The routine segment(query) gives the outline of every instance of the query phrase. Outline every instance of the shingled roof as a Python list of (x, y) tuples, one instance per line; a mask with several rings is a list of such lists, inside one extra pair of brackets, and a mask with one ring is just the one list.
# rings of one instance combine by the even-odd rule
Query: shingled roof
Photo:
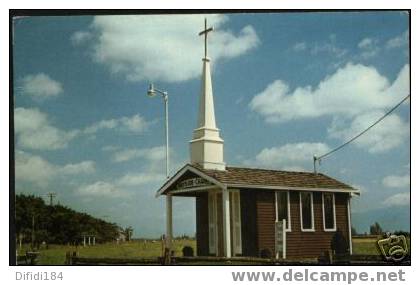
[(214, 181), (217, 184), (229, 187), (248, 188), (264, 188), (271, 189), (310, 190), (330, 190), (350, 192), (360, 192), (348, 185), (321, 173), (275, 170), (254, 168), (236, 167), (231, 167), (227, 166), (225, 171), (204, 169), (198, 165), (187, 164), (182, 168), (160, 188), (157, 195), (165, 193), (172, 183), (175, 183), (185, 171), (189, 170), (195, 172), (199, 175), (200, 173)]
[(207, 175), (215, 179), (224, 184), (231, 185), (237, 184), (261, 186), (274, 186), (298, 188), (312, 188), (335, 189), (344, 189), (355, 190), (352, 187), (330, 177), (320, 173), (288, 171), (253, 168), (235, 167), (226, 167), (226, 171), (212, 170), (204, 169), (196, 165), (192, 165), (193, 167), (198, 169)]

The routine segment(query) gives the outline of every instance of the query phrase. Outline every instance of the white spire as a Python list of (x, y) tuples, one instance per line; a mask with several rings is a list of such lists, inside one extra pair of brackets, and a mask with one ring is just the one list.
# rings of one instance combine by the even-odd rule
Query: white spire
[(216, 126), (213, 98), (210, 64), (210, 60), (207, 56), (207, 33), (213, 30), (213, 28), (207, 29), (206, 20), (205, 23), (205, 30), (198, 35), (205, 34), (205, 56), (203, 59), (203, 70), (202, 77), (201, 94), (199, 108), (198, 124), (193, 133), (193, 140), (190, 141), (191, 163), (195, 164), (197, 163), (206, 169), (210, 169), (225, 170), (225, 164), (223, 160), (223, 140), (220, 138), (219, 131)]

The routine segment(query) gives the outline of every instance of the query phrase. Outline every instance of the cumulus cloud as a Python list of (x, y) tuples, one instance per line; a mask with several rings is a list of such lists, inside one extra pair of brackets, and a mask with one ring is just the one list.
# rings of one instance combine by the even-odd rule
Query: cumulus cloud
[(374, 110), (392, 106), (400, 99), (408, 95), (409, 81), (409, 70), (408, 65), (404, 66), (400, 72), (396, 80), (391, 85), (386, 77), (380, 75), (375, 68), (358, 64), (349, 63), (344, 67), (339, 69), (333, 74), (327, 77), (319, 83), (317, 87), (306, 86), (304, 87), (298, 87), (294, 90), (290, 90), (289, 86), (283, 80), (277, 80), (268, 85), (265, 90), (255, 96), (249, 104), (250, 108), (264, 117), (267, 122), (274, 123), (306, 118), (314, 118), (329, 115), (338, 115), (353, 116), (370, 110)]
[(384, 200), (382, 203), (384, 206), (402, 206), (409, 205), (410, 201), (410, 193), (406, 192), (402, 193), (399, 193), (391, 196)]
[(298, 42), (300, 43), (296, 43), (293, 47), (292, 49), (297, 52), (303, 51), (306, 50), (307, 46), (308, 45), (304, 42)]
[(89, 174), (95, 172), (95, 162), (93, 161), (83, 161), (83, 162), (72, 164), (72, 163), (64, 165), (63, 167), (59, 168), (58, 172), (66, 175), (85, 174)]
[(124, 191), (119, 188), (112, 183), (110, 183), (102, 181), (97, 181), (97, 182), (79, 187), (75, 192), (78, 195), (83, 196), (104, 197), (110, 197), (115, 198), (120, 197), (127, 196), (127, 192)]
[(74, 33), (73, 33), (70, 39), (71, 41), (74, 45), (78, 45), (83, 43), (91, 39), (92, 38), (92, 34), (90, 32), (84, 31), (78, 31)]
[(391, 49), (398, 48), (405, 46), (407, 46), (409, 41), (409, 33), (407, 29), (406, 31), (399, 35), (395, 37), (388, 40), (385, 45), (387, 49)]
[(364, 59), (367, 59), (375, 56), (379, 53), (380, 49), (378, 45), (378, 41), (377, 39), (369, 38), (365, 38), (358, 43), (358, 47), (361, 51), (360, 57)]
[(70, 175), (85, 174), (89, 174), (95, 172), (95, 163), (92, 161), (83, 161), (79, 163), (72, 163), (64, 165), (58, 165), (51, 163), (40, 156), (31, 154), (23, 151), (18, 150), (15, 154), (15, 178), (17, 182), (28, 182), (36, 184), (37, 186), (44, 187), (48, 185), (50, 181), (58, 177), (62, 177)]
[(399, 175), (393, 175), (387, 176), (383, 178), (382, 183), (385, 187), (392, 188), (402, 188), (409, 187), (410, 185), (410, 177), (407, 173), (407, 175), (397, 176)]
[(32, 75), (28, 75), (23, 78), (21, 82), (22, 86), (21, 87), (23, 95), (27, 95), (37, 100), (44, 100), (49, 98), (56, 97), (63, 92), (63, 88), (61, 83), (50, 78), (47, 74), (43, 73), (40, 73)]
[[(96, 16), (88, 31), (77, 31), (72, 37), (75, 41), (80, 42), (86, 38), (88, 33), (92, 39), (88, 41), (91, 46), (94, 60), (109, 67), (112, 73), (118, 73), (124, 75), (129, 81), (152, 80), (159, 80), (171, 82), (184, 81), (199, 76), (201, 63), (200, 59), (203, 55), (203, 47), (202, 40), (197, 35), (203, 24), (204, 15), (160, 15), (152, 16)], [(208, 15), (208, 22), (215, 26), (216, 32), (210, 34), (209, 51), (213, 61), (223, 58), (227, 59), (236, 57), (246, 53), (259, 45), (259, 39), (253, 27), (246, 26), (236, 33), (222, 27), (228, 22), (229, 18), (224, 15)]]
[(336, 39), (336, 34), (332, 34), (328, 36), (328, 40), (317, 42), (297, 42), (292, 46), (292, 50), (296, 52), (301, 52), (306, 51), (312, 55), (322, 55), (329, 56), (333, 57), (337, 59), (344, 57), (348, 52), (346, 49), (342, 48), (337, 44)]
[(71, 140), (82, 135), (92, 135), (102, 130), (106, 129), (111, 130), (115, 129), (132, 133), (143, 133), (147, 128), (151, 124), (138, 114), (128, 117), (117, 118), (96, 122), (85, 128), (83, 130), (75, 129), (67, 131), (54, 126), (47, 114), (44, 113), (35, 108), (26, 108), (20, 107), (14, 109), (14, 127), (18, 145), (23, 148), (41, 150), (53, 150), (66, 148)]
[(278, 168), (286, 170), (302, 171), (311, 169), (313, 155), (321, 155), (329, 151), (329, 147), (325, 144), (321, 143), (299, 142), (301, 143), (292, 143), (270, 148), (265, 148), (260, 151), (253, 160), (245, 161), (245, 164), (270, 168)]
[(163, 174), (150, 172), (141, 172), (139, 173), (129, 173), (118, 179), (116, 183), (119, 185), (124, 186), (138, 186), (153, 183), (162, 182), (165, 180), (165, 176)]
[[(366, 148), (371, 153), (379, 153), (387, 151), (399, 146), (409, 137), (409, 124), (401, 119), (398, 115), (392, 114), (384, 119), (381, 123), (369, 130), (369, 133), (360, 137), (354, 141), (355, 145), (361, 148)], [(364, 130), (385, 114), (381, 111), (373, 111), (356, 116), (350, 123), (343, 123), (345, 120), (340, 123), (340, 120), (336, 118), (328, 129), (328, 133), (330, 137), (339, 139), (343, 141), (347, 141)]]
[(147, 160), (150, 162), (157, 162), (161, 161), (165, 158), (166, 148), (163, 146), (156, 146), (156, 147), (137, 149), (126, 149), (118, 151), (113, 154), (113, 160), (116, 162), (123, 162), (131, 160), (136, 159), (142, 158)]
[[(277, 80), (268, 85), (265, 90), (255, 96), (251, 101), (249, 105), (251, 109), (259, 114), (269, 123), (283, 123), (288, 121), (329, 116), (333, 118), (332, 123), (328, 130), (330, 137), (345, 141), (357, 134), (381, 117), (386, 109), (392, 107), (400, 100), (409, 94), (409, 66), (405, 64), (392, 84), (386, 77), (379, 74), (375, 68), (358, 64), (349, 63), (345, 67), (338, 69), (335, 73), (321, 81), (316, 87), (306, 86), (290, 90), (289, 86), (281, 80)], [(356, 140), (356, 145), (368, 148), (370, 152), (374, 153), (386, 151), (398, 146), (405, 140), (409, 133), (409, 124), (394, 114), (387, 117), (382, 124), (377, 125), (366, 135)]]
[(84, 134), (93, 134), (101, 130), (108, 129), (114, 129), (125, 130), (130, 132), (139, 133), (143, 132), (147, 129), (150, 124), (151, 123), (147, 121), (142, 117), (138, 114), (136, 114), (131, 117), (124, 117), (106, 120), (102, 120), (91, 125), (84, 129)]
[(17, 142), (19, 146), (27, 149), (50, 150), (61, 149), (66, 147), (70, 141), (78, 135), (78, 130), (66, 131), (62, 130), (52, 125), (47, 115), (34, 108), (24, 108), (20, 107), (14, 109), (14, 122), (15, 134), (17, 138)]

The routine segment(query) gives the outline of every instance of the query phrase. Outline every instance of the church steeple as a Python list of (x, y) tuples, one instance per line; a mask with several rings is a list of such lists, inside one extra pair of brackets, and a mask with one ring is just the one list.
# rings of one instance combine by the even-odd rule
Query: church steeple
[(198, 124), (193, 133), (193, 138), (190, 142), (190, 149), (191, 163), (195, 164), (197, 163), (206, 169), (210, 169), (225, 170), (225, 164), (223, 160), (223, 141), (220, 137), (219, 130), (216, 126), (213, 98), (210, 65), (210, 60), (207, 55), (207, 34), (213, 30), (213, 28), (207, 28), (207, 22), (205, 19), (205, 29), (198, 35), (204, 35), (204, 53), (202, 74), (201, 93), (199, 107)]

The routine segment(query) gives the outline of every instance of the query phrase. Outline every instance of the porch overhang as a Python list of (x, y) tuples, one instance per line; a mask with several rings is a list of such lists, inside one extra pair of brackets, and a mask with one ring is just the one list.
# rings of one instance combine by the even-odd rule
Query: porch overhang
[(173, 176), (169, 179), (166, 182), (156, 193), (156, 197), (159, 197), (161, 195), (169, 194), (169, 188), (175, 184), (185, 173), (190, 172), (208, 181), (211, 185), (200, 186), (196, 187), (191, 187), (183, 189), (176, 189), (170, 190), (170, 194), (178, 194), (182, 193), (207, 191), (207, 190), (215, 188), (215, 187), (223, 189), (227, 188), (226, 184), (224, 184), (210, 176), (209, 176), (192, 166), (188, 164), (182, 168)]

